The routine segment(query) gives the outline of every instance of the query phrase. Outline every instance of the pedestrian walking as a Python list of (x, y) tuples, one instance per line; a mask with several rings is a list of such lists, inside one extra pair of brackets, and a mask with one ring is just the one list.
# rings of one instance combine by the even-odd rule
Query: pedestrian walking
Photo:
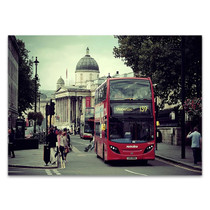
[(92, 150), (95, 146), (94, 138), (87, 147), (85, 147), (84, 151), (87, 152), (92, 151)]
[(14, 136), (14, 130), (12, 129), (8, 129), (8, 134), (9, 146), (8, 144), (9, 150), (9, 155), (11, 158), (15, 158), (14, 147), (14, 138), (15, 134)]
[(90, 144), (86, 147), (85, 148), (84, 152), (85, 150), (85, 152), (92, 151), (92, 150), (95, 146), (95, 140), (94, 135), (94, 131), (92, 131), (92, 137), (94, 137), (90, 140)]
[(67, 140), (69, 148), (69, 151), (72, 151), (71, 136), (71, 134), (69, 129), (67, 129)]
[(56, 151), (56, 147), (57, 137), (55, 133), (54, 132), (53, 128), (50, 128), (50, 130), (48, 136), (46, 137), (46, 141), (50, 149), (50, 162), (52, 165), (56, 163), (56, 156), (55, 158)]
[(67, 155), (69, 152), (69, 148), (67, 134), (67, 129), (65, 128), (62, 135), (63, 137), (64, 151), (64, 160), (66, 163), (67, 159)]
[(71, 124), (70, 133), (71, 134), (73, 134), (73, 126)]
[(58, 146), (58, 150), (61, 154), (62, 155), (62, 159), (64, 160), (63, 153), (64, 149), (63, 138), (62, 134), (62, 130), (59, 130), (57, 137)]
[(57, 156), (59, 152), (59, 159), (61, 164), (61, 168), (65, 168), (65, 164), (64, 160), (65, 162), (64, 151), (65, 144), (64, 139), (62, 134), (63, 134), (62, 130), (59, 130), (57, 137), (58, 147), (58, 148), (57, 152), (55, 156)]
[(95, 146), (95, 139), (93, 135), (93, 138), (91, 142), (91, 146), (90, 151), (92, 151), (92, 150)]
[(70, 141), (71, 143), (70, 134), (69, 130), (67, 130), (67, 128), (64, 128), (64, 132), (66, 135), (67, 139), (67, 143), (70, 148)]
[(201, 153), (200, 154), (201, 148), (201, 142), (202, 140), (201, 135), (198, 131), (198, 129), (196, 126), (194, 129), (194, 132), (191, 133), (191, 131), (187, 136), (187, 138), (191, 138), (191, 146), (193, 153), (194, 163), (196, 166), (198, 161), (199, 163), (199, 156)]

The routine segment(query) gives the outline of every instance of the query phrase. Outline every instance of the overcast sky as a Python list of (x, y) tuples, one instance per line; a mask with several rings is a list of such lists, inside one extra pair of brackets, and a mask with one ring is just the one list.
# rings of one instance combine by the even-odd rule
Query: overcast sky
[[(132, 72), (132, 69), (128, 67), (118, 58), (114, 58), (113, 51), (114, 46), (118, 46), (118, 39), (114, 38), (114, 36), (106, 35), (108, 36), (88, 36), (82, 35), (84, 36), (16, 36), (16, 38), (23, 40), (25, 44), (26, 49), (30, 51), (29, 56), (31, 58), (37, 57), (39, 62), (37, 70), (40, 80), (41, 85), (40, 90), (55, 90), (57, 81), (61, 77), (64, 79), (65, 83), (73, 85), (75, 80), (75, 74), (76, 66), (79, 60), (86, 55), (86, 48), (89, 47), (90, 56), (94, 58), (98, 64), (100, 72), (100, 76), (108, 75), (109, 72), (112, 76), (117, 70), (121, 73), (125, 73)], [(66, 79), (66, 68), (68, 72), (67, 81)]]

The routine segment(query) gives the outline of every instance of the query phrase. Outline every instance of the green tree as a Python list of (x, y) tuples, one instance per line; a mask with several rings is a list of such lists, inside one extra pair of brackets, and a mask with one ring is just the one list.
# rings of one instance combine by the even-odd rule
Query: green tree
[(42, 122), (44, 118), (41, 112), (36, 112), (38, 113), (33, 112), (29, 112), (28, 115), (28, 120), (36, 120), (37, 124), (37, 125), (41, 126), (42, 124)]
[[(113, 51), (115, 58), (121, 58), (127, 66), (132, 68), (136, 76), (151, 77), (153, 84), (158, 84), (155, 88), (155, 95), (159, 97), (162, 101), (162, 106), (166, 103), (170, 105), (172, 104), (176, 104), (181, 97), (181, 64), (182, 60), (181, 53), (181, 43), (183, 37), (179, 36), (115, 36), (118, 40), (119, 47), (114, 47)], [(185, 67), (186, 73), (186, 98), (193, 98), (201, 93), (201, 36), (185, 36), (185, 44), (186, 63)]]
[[(28, 55), (29, 51), (25, 48), (25, 44), (22, 40), (18, 40), (17, 38), (17, 43), (20, 51), (19, 66), (19, 71), (18, 94), (18, 110), (19, 116), (23, 116), (22, 115), (27, 109), (31, 109), (33, 104), (35, 100), (35, 78), (32, 78), (33, 74), (33, 62), (31, 59), (30, 60)], [(37, 87), (36, 94), (38, 94), (38, 89)], [(39, 86), (39, 81), (37, 86), (38, 88)]]

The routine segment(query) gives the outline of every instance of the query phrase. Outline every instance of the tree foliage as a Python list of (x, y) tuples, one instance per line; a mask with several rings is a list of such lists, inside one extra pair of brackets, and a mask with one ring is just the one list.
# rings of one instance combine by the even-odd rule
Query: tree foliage
[[(182, 56), (181, 52), (182, 48), (181, 45), (183, 37), (179, 36), (115, 36), (118, 40), (119, 47), (114, 47), (113, 51), (115, 58), (121, 58), (127, 66), (131, 67), (136, 76), (151, 77), (153, 84), (157, 84), (155, 87), (155, 95), (159, 97), (162, 101), (162, 106), (166, 103), (170, 105), (173, 104), (177, 104), (181, 97), (181, 74)], [(185, 63), (186, 81), (185, 86), (187, 98), (201, 97), (201, 36), (185, 36)]]
[(186, 112), (191, 116), (197, 116), (201, 117), (202, 115), (202, 98), (193, 98), (195, 99), (190, 100), (192, 99), (187, 99), (184, 104), (185, 105), (183, 105)]
[(33, 112), (29, 112), (28, 115), (28, 120), (36, 120), (36, 121), (39, 126), (41, 126), (42, 122), (44, 118), (41, 112), (36, 112), (38, 113)]
[[(22, 115), (27, 109), (31, 109), (33, 104), (35, 100), (35, 78), (31, 78), (33, 77), (33, 62), (31, 59), (30, 60), (28, 55), (29, 51), (25, 48), (25, 43), (21, 40), (17, 40), (17, 43), (20, 51), (19, 66), (18, 88), (18, 110), (19, 116), (23, 116)], [(38, 92), (39, 83), (37, 86), (36, 93)]]

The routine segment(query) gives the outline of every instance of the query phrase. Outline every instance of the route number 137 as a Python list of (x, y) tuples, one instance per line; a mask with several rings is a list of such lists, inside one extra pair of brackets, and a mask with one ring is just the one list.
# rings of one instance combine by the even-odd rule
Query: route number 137
[(140, 112), (146, 112), (148, 108), (147, 106), (140, 106)]

